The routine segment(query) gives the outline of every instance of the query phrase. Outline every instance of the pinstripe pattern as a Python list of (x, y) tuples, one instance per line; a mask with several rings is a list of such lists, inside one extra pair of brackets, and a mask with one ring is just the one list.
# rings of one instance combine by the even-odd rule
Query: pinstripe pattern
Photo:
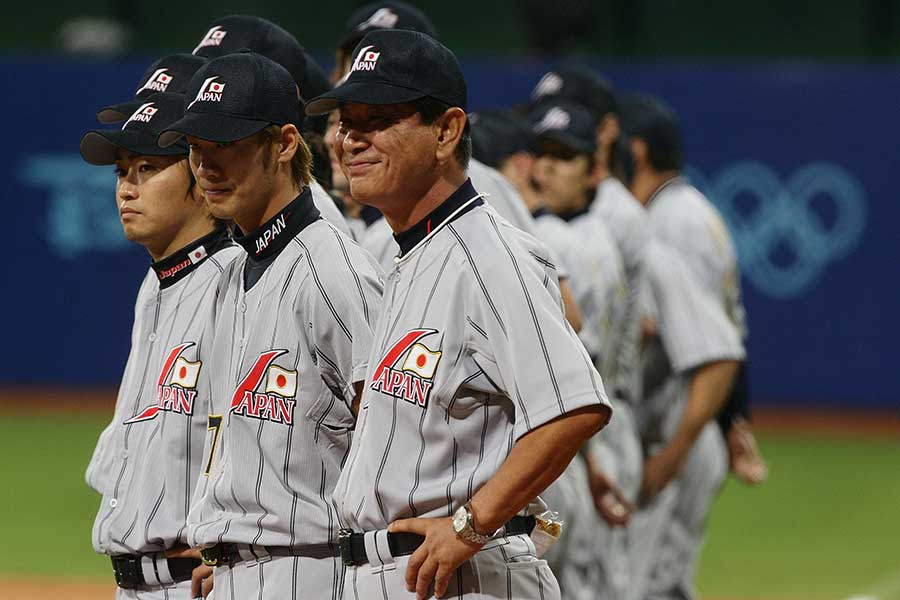
[[(397, 518), (447, 516), (468, 499), (492, 476), (519, 436), (565, 412), (587, 405), (606, 403), (602, 383), (576, 336), (562, 319), (554, 263), (537, 240), (511, 226), (486, 205), (472, 209), (450, 223), (433, 226), (437, 232), (410, 252), (389, 273), (382, 312), (377, 322), (362, 411), (349, 455), (335, 491), (335, 500), (347, 525), (357, 530), (381, 529)], [(400, 342), (416, 331), (425, 331), (415, 343), (431, 353), (419, 371), (403, 370), (413, 360), (410, 348), (397, 349)], [(402, 394), (417, 385), (428, 387), (427, 403)], [(436, 364), (433, 377), (428, 377), (428, 360)]]
[[(212, 360), (220, 376), (215, 382), (215, 414), (224, 414), (222, 438), (209, 478), (201, 478), (189, 521), (188, 538), (193, 545), (207, 546), (219, 542), (298, 547), (333, 542), (340, 523), (330, 496), (347, 453), (354, 419), (350, 410), (354, 382), (363, 378), (372, 344), (371, 317), (380, 309), (381, 277), (359, 247), (327, 222), (318, 219), (299, 231), (246, 290), (243, 275), (247, 257), (226, 273), (216, 316)], [(329, 563), (328, 574), (314, 581), (300, 574), (304, 590), (298, 597), (337, 598), (342, 594), (341, 567)], [(273, 373), (296, 373), (296, 396), (283, 396), (271, 388)], [(268, 412), (271, 401), (293, 406), (286, 418)], [(278, 351), (267, 363), (259, 363), (265, 352)], [(266, 569), (267, 588), (275, 589)]]
[(648, 206), (650, 230), (655, 239), (666, 244), (680, 253), (697, 283), (712, 297), (718, 300), (743, 337), (747, 332), (746, 316), (741, 293), (738, 262), (734, 243), (721, 215), (708, 199), (681, 177), (677, 177), (665, 183), (654, 195)]
[[(207, 345), (202, 343), (206, 327), (206, 319), (215, 297), (217, 281), (223, 270), (241, 251), (231, 245), (216, 252), (173, 285), (162, 288), (152, 269), (146, 276), (137, 297), (130, 350), (112, 422), (105, 432), (88, 468), (88, 481), (103, 496), (92, 533), (93, 544), (97, 551), (113, 554), (131, 554), (157, 552), (185, 540), (185, 524), (192, 494), (199, 472), (205, 437), (209, 390), (205, 377)], [(160, 374), (174, 347), (191, 342), (178, 356), (189, 363), (201, 362), (196, 389), (172, 386), (173, 372)], [(163, 387), (175, 394), (180, 389), (184, 397), (194, 392), (190, 416), (182, 412), (184, 405), (174, 403), (164, 404), (161, 397)], [(143, 415), (142, 421), (124, 423)]]

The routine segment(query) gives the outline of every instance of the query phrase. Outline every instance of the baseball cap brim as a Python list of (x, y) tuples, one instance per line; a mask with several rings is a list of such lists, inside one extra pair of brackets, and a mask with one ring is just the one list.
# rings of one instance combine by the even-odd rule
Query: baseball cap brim
[(398, 104), (417, 100), (427, 95), (421, 91), (381, 81), (358, 81), (344, 83), (325, 93), (307, 102), (305, 109), (306, 114), (313, 116), (326, 114), (338, 108), (343, 103), (350, 102), (363, 104), (378, 105)]
[(105, 124), (110, 124), (125, 121), (142, 105), (143, 101), (139, 100), (132, 100), (105, 107), (99, 110), (96, 115), (98, 122)]
[(110, 165), (115, 163), (117, 151), (123, 149), (138, 155), (149, 156), (168, 156), (187, 155), (189, 151), (186, 144), (182, 143), (162, 148), (157, 145), (153, 136), (145, 132), (129, 130), (91, 130), (84, 135), (80, 143), (80, 152), (85, 161), (94, 165)]
[(184, 136), (189, 136), (208, 141), (222, 143), (239, 141), (260, 132), (271, 124), (269, 121), (245, 118), (214, 113), (196, 112), (187, 114), (167, 128), (157, 137), (158, 146), (165, 148), (175, 143)]
[(538, 139), (542, 138), (551, 140), (575, 151), (587, 154), (593, 154), (596, 149), (595, 145), (564, 131), (556, 130), (549, 130), (539, 134)]

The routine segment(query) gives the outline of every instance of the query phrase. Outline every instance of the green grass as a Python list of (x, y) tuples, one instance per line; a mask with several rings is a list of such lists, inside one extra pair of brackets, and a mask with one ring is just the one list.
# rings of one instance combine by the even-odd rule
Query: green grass
[(741, 596), (751, 598), (843, 598), (859, 594), (877, 594), (880, 600), (900, 598), (900, 440), (872, 439), (838, 439), (799, 435), (761, 436), (761, 448), (771, 467), (770, 480), (759, 489), (750, 489), (730, 480), (713, 508), (698, 578), (698, 587), (704, 596)]
[(108, 559), (94, 553), (91, 544), (91, 526), (101, 498), (84, 483), (84, 473), (97, 439), (109, 417), (92, 413), (84, 415), (13, 415), (0, 413), (0, 454), (3, 458), (3, 482), (0, 486), (0, 540), (0, 575), (69, 577), (76, 576), (109, 578), (111, 574)]
[[(769, 483), (755, 490), (729, 481), (713, 509), (697, 584), (703, 596), (811, 600), (839, 600), (855, 594), (875, 593), (879, 600), (900, 600), (900, 440), (870, 439), (845, 440), (801, 435), (761, 436), (760, 445), (772, 468)], [(84, 484), (83, 474), (97, 438), (108, 417), (92, 413), (83, 415), (0, 415), (0, 453), (4, 458), (4, 483), (0, 489), (0, 576), (81, 577), (110, 578), (107, 560), (92, 553), (89, 533), (100, 498)]]

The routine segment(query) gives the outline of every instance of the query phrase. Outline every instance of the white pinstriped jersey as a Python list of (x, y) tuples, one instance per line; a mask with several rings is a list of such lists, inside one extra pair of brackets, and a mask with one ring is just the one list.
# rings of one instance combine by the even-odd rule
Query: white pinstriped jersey
[(726, 314), (720, 301), (704, 290), (677, 249), (653, 239), (644, 250), (649, 284), (655, 307), (660, 344), (650, 344), (644, 356), (645, 390), (647, 397), (636, 412), (643, 433), (652, 439), (660, 434), (655, 430), (654, 421), (661, 419), (668, 411), (679, 406), (679, 399), (685, 397), (691, 370), (706, 363), (724, 360), (743, 360), (745, 352), (738, 329)]
[[(621, 356), (625, 342), (628, 312), (628, 287), (623, 261), (613, 237), (603, 222), (586, 213), (567, 222), (587, 257), (589, 271), (584, 275), (588, 279), (589, 297), (582, 309), (584, 328), (592, 332), (598, 342), (595, 361), (608, 389), (617, 390), (625, 387), (626, 378), (633, 375), (636, 366), (627, 365)], [(580, 284), (577, 277), (573, 279), (573, 289)]]
[(277, 216), (244, 238), (237, 238), (249, 255), (236, 261), (224, 274), (211, 326), (216, 334), (212, 353), (214, 402), (211, 414), (219, 420), (220, 432), (212, 420), (206, 448), (212, 458), (208, 476), (201, 475), (189, 521), (190, 544), (205, 547), (224, 542), (298, 548), (328, 544), (336, 540), (339, 523), (330, 496), (348, 449), (354, 422), (351, 406), (355, 382), (363, 381), (372, 344), (372, 326), (379, 311), (382, 283), (377, 265), (361, 248), (318, 215), (306, 190)]
[(614, 389), (622, 396), (636, 402), (641, 396), (639, 366), (640, 318), (641, 299), (647, 286), (643, 254), (650, 237), (650, 230), (645, 210), (618, 179), (607, 177), (598, 186), (589, 213), (603, 223), (615, 241), (623, 264), (627, 287), (627, 297), (617, 354), (617, 376)]
[(219, 276), (241, 252), (222, 229), (195, 242), (153, 266), (144, 279), (137, 297), (130, 350), (118, 396), (113, 420), (103, 432), (87, 470), (86, 482), (103, 497), (93, 528), (92, 538), (95, 551), (108, 554), (135, 554), (157, 552), (186, 541), (185, 525), (194, 486), (202, 464), (210, 390), (206, 378), (210, 341), (204, 331), (207, 313), (213, 302)]
[(579, 336), (602, 376), (606, 389), (612, 389), (611, 382), (616, 381), (618, 360), (615, 355), (622, 336), (621, 329), (624, 324), (623, 315), (627, 298), (623, 266), (615, 243), (603, 225), (590, 215), (584, 215), (567, 222), (550, 213), (540, 212), (535, 219), (539, 234), (549, 247), (553, 249), (572, 275), (571, 282), (574, 297), (582, 314), (583, 324)]
[(600, 377), (560, 310), (555, 271), (536, 239), (511, 225), (481, 200), (468, 181), (428, 218), (431, 233), (406, 250), (387, 278), (384, 306), (379, 317), (360, 415), (350, 455), (334, 494), (342, 516), (354, 530), (382, 529), (397, 518), (449, 516), (495, 474), (519, 438), (538, 426), (576, 408), (607, 403)]
[[(468, 174), (473, 184), (484, 196), (484, 200), (512, 225), (539, 239), (535, 223), (518, 191), (496, 170), (472, 158), (469, 163)], [(381, 218), (369, 227), (361, 243), (370, 252), (386, 271), (391, 270), (398, 248), (389, 225)], [(549, 252), (550, 260), (557, 266), (557, 277), (566, 278), (568, 273), (552, 249), (544, 249)]]
[(675, 177), (662, 185), (648, 201), (649, 222), (653, 236), (674, 248), (679, 252), (698, 283), (706, 291), (721, 302), (728, 316), (741, 332), (742, 338), (747, 332), (746, 317), (741, 295), (739, 268), (735, 248), (729, 231), (717, 209), (700, 192), (681, 177)]

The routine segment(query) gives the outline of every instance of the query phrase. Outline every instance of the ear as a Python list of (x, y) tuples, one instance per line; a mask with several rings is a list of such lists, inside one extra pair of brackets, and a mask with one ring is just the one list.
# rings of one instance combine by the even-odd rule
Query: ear
[(278, 163), (289, 164), (293, 158), (297, 151), (300, 143), (300, 133), (296, 126), (292, 124), (286, 124), (281, 126), (281, 134), (280, 143), (276, 145)]
[(645, 141), (639, 138), (630, 138), (629, 145), (633, 159), (633, 162), (636, 168), (642, 167), (647, 164), (648, 147)]
[(549, 169), (551, 165), (551, 159), (547, 156), (541, 156), (534, 159), (531, 170), (531, 179), (537, 186), (539, 190), (545, 186)]
[(461, 108), (455, 107), (451, 107), (436, 121), (437, 131), (437, 139), (436, 158), (440, 164), (451, 158), (456, 150), (462, 136), (467, 120), (466, 114)]

